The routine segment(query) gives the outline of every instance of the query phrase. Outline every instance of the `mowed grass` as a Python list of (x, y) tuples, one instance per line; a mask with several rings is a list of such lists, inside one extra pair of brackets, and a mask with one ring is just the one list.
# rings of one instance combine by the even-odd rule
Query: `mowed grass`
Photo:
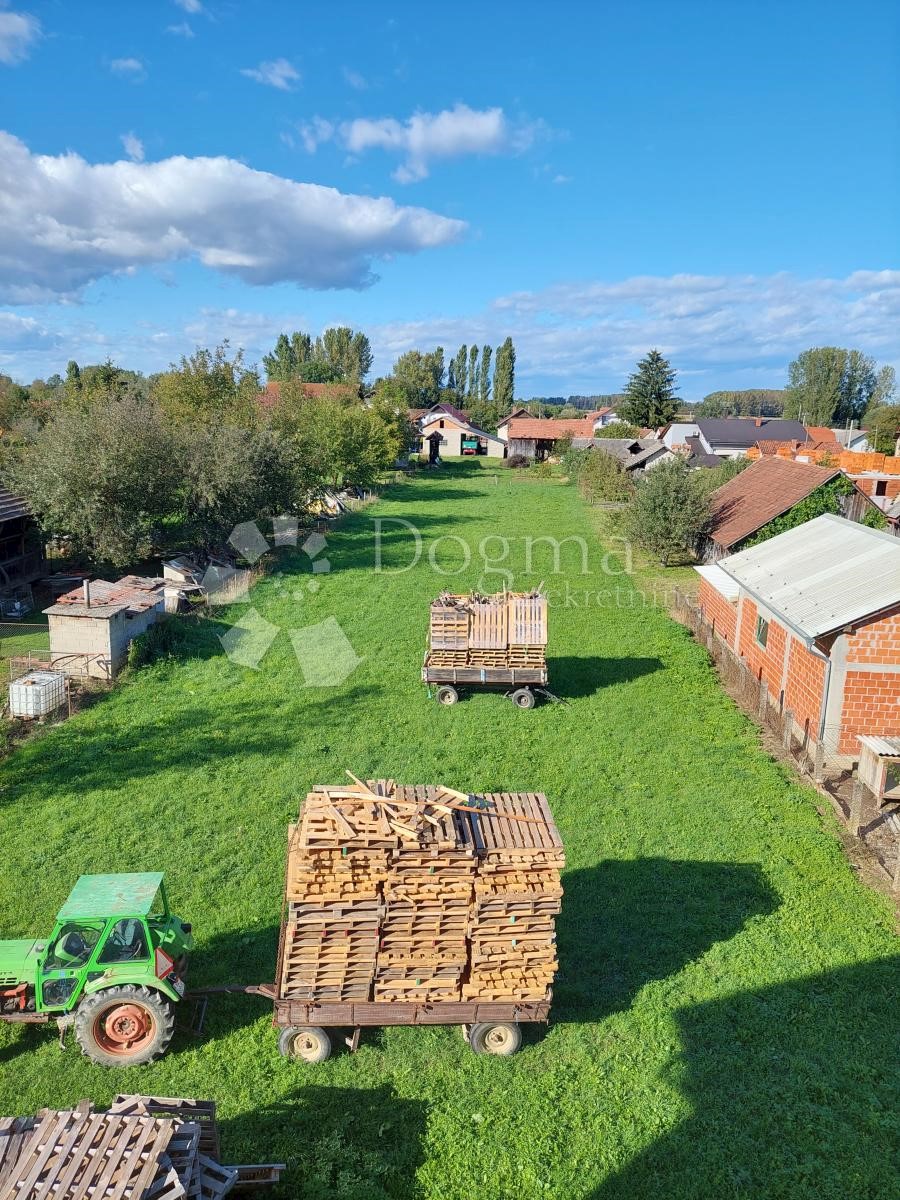
[[(0, 1028), (0, 1113), (20, 1113), (90, 1098), (103, 1105), (118, 1091), (213, 1097), (220, 1103), (226, 1159), (287, 1161), (283, 1196), (468, 1200), (670, 1197), (887, 1197), (896, 1195), (898, 976), (893, 918), (886, 901), (857, 882), (810, 791), (760, 749), (756, 732), (722, 694), (704, 651), (657, 607), (647, 606), (594, 535), (594, 520), (570, 486), (514, 481), (510, 473), (467, 462), (398, 486), (329, 536), (330, 574), (313, 576), (306, 555), (290, 553), (252, 595), (255, 609), (281, 630), (258, 671), (232, 665), (216, 641), (227, 622), (200, 625), (184, 658), (144, 669), (104, 701), (23, 748), (4, 764), (0, 811), (0, 929), (8, 936), (45, 933), (71, 884), (82, 871), (164, 869), (173, 906), (195, 925), (194, 984), (269, 980), (273, 976), (287, 825), (311, 784), (341, 780), (344, 770), (414, 783), (440, 781), (468, 790), (544, 790), (558, 819), (568, 857), (559, 940), (561, 965), (551, 1027), (510, 1060), (475, 1057), (452, 1027), (367, 1031), (358, 1051), (314, 1068), (280, 1059), (265, 1002), (244, 996), (212, 999), (202, 1039), (180, 1032), (167, 1058), (149, 1067), (110, 1072), (90, 1065), (71, 1045), (61, 1054), (49, 1029)], [(495, 534), (510, 538), (509, 567), (518, 589), (544, 581), (551, 591), (550, 686), (569, 702), (520, 713), (503, 696), (476, 694), (449, 710), (428, 702), (419, 679), (429, 600), (443, 588), (489, 587), (477, 546)], [(287, 632), (328, 618), (336, 617), (363, 661), (339, 688), (306, 688)], [(462, 538), (473, 559), (458, 575), (439, 575), (427, 551), (438, 537)], [(564, 545), (558, 575), (548, 546), (536, 545), (526, 572), (524, 536), (583, 537), (590, 548), (587, 576), (575, 543)], [(375, 518), (412, 521), (425, 541), (416, 567), (410, 530), (386, 523), (384, 572), (374, 571)], [(444, 540), (433, 557), (445, 571), (465, 561), (463, 544)]]

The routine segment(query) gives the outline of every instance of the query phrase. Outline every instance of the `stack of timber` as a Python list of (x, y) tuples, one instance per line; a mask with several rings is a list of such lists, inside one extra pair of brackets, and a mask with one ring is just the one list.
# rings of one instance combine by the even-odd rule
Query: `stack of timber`
[(0, 1119), (0, 1200), (138, 1200), (216, 1200), (234, 1190), (278, 1181), (283, 1164), (262, 1164), (250, 1167), (223, 1166), (218, 1162), (219, 1146), (214, 1104), (209, 1101), (118, 1095), (108, 1112), (96, 1112), (86, 1100), (70, 1111), (43, 1110), (34, 1117)]
[(352, 776), (351, 786), (319, 787), (308, 795), (289, 834), (284, 918), (279, 959), (279, 998), (323, 1003), (347, 1001), (429, 1002), (469, 999), (548, 999), (556, 965), (554, 918), (560, 910), (564, 859), (560, 838), (543, 794), (471, 795), (440, 786), (398, 787), (392, 780), (363, 783)]
[(503, 592), (492, 596), (443, 594), (431, 603), (427, 665), (437, 667), (461, 667), (472, 666), (506, 668), (540, 667), (544, 665), (547, 640), (547, 596), (538, 590), (530, 593)]

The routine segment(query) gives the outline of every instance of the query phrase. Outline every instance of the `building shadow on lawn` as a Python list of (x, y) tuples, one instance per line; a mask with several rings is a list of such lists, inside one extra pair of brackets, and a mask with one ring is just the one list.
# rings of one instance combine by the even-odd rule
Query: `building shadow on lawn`
[(562, 698), (570, 699), (590, 696), (611, 685), (630, 681), (665, 668), (663, 662), (658, 658), (587, 656), (561, 656), (547, 659), (549, 687)]
[[(8, 803), (23, 794), (36, 801), (81, 789), (121, 787), (125, 783), (173, 769), (197, 770), (207, 763), (219, 763), (229, 759), (276, 756), (294, 749), (297, 738), (295, 721), (282, 708), (280, 718), (261, 722), (259, 700), (230, 701), (228, 689), (205, 705), (195, 700), (190, 706), (171, 713), (151, 713), (138, 725), (119, 726), (113, 709), (105, 713), (103, 723), (85, 732), (74, 722), (55, 731), (55, 743), (35, 743), (30, 754), (16, 754), (4, 764), (3, 801)], [(365, 684), (332, 694), (331, 688), (316, 709), (325, 723), (382, 689), (376, 684)]]
[(678, 1082), (693, 1107), (693, 1114), (650, 1146), (593, 1192), (590, 1200), (625, 1200), (660, 1195), (686, 1200), (709, 1200), (714, 1197), (790, 1198), (794, 1200), (842, 1200), (846, 1197), (889, 1198), (896, 1196), (896, 1148), (900, 1143), (900, 1077), (898, 1073), (900, 957), (890, 957), (679, 1010), (677, 1017), (683, 1054)]
[[(299, 1087), (289, 1099), (220, 1123), (223, 1162), (280, 1162), (287, 1165), (279, 1189), (266, 1195), (314, 1200), (410, 1200), (419, 1195), (415, 1175), (424, 1158), (422, 1146), (426, 1130), (427, 1106), (423, 1101), (398, 1097), (388, 1084), (374, 1088), (332, 1087), (313, 1084)], [(284, 1062), (284, 1070), (311, 1075), (317, 1068)]]
[(557, 920), (557, 941), (560, 969), (554, 989), (552, 1020), (574, 1022), (597, 1021), (629, 1007), (639, 991), (649, 982), (668, 978), (718, 943), (736, 935), (750, 918), (774, 912), (779, 902), (757, 864), (643, 858), (632, 860), (607, 860), (591, 868), (568, 871), (564, 874), (562, 911)]

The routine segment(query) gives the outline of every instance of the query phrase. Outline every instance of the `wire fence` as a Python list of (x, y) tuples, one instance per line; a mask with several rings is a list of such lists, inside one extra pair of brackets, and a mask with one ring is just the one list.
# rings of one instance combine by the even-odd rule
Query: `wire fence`
[(800, 726), (795, 713), (785, 706), (783, 692), (773, 696), (766, 684), (728, 644), (694, 599), (678, 589), (673, 589), (671, 614), (690, 629), (695, 637), (707, 650), (718, 671), (725, 690), (747, 715), (777, 740), (781, 753), (827, 797), (852, 837), (864, 843), (892, 884), (894, 891), (900, 892), (900, 805), (884, 802), (867, 787), (856, 771), (855, 759), (827, 747), (842, 744), (843, 726), (828, 727), (825, 739), (817, 739), (807, 722)]
[(36, 657), (49, 656), (50, 650), (50, 642), (48, 626), (43, 623), (0, 622), (0, 659), (6, 659), (25, 656), (31, 653)]

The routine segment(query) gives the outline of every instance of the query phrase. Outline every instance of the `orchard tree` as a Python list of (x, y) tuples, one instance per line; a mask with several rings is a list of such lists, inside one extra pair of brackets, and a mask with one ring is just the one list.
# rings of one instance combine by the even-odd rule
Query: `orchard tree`
[(683, 458), (677, 456), (646, 470), (637, 486), (634, 498), (626, 512), (626, 526), (635, 540), (667, 566), (673, 554), (693, 547), (698, 537), (707, 529), (710, 518), (710, 502), (699, 478), (700, 472), (691, 470)]
[(625, 388), (623, 400), (618, 407), (618, 415), (622, 420), (639, 427), (656, 428), (669, 422), (677, 414), (679, 406), (675, 386), (676, 372), (658, 350), (653, 349), (637, 365), (637, 370), (631, 375)]

